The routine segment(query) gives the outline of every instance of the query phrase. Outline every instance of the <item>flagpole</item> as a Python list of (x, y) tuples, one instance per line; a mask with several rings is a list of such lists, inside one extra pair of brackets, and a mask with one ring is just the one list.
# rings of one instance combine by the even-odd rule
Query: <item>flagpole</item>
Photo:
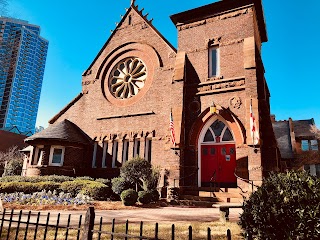
[[(253, 120), (253, 112), (252, 103), (252, 99), (251, 97), (250, 102), (251, 113), (252, 115), (250, 116)], [(252, 128), (251, 130), (253, 134), (252, 135), (252, 142), (255, 150), (255, 143), (254, 139), (255, 135), (254, 137), (255, 131), (252, 131)]]

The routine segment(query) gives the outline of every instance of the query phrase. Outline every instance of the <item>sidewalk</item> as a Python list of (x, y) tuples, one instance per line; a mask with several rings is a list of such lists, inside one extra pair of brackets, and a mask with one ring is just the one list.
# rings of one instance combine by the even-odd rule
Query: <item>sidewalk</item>
[[(131, 223), (149, 222), (150, 223), (174, 223), (203, 222), (219, 221), (220, 217), (219, 208), (195, 208), (175, 206), (175, 207), (144, 208), (140, 208), (127, 210), (95, 210), (96, 217), (95, 218), (95, 223), (98, 224), (102, 216), (104, 223), (111, 223), (114, 218), (117, 223), (124, 223), (127, 219)], [(82, 224), (85, 219), (86, 211), (63, 211), (51, 210), (49, 211), (40, 211), (40, 216), (39, 223), (45, 224), (46, 222), (48, 213), (50, 213), (50, 219), (49, 224), (56, 224), (58, 215), (60, 212), (60, 221), (59, 225), (62, 226), (67, 225), (68, 217), (71, 214), (70, 226), (78, 227), (80, 215), (82, 215)], [(229, 217), (231, 222), (237, 222), (242, 209), (230, 209), (230, 213)], [(30, 221), (32, 222), (36, 222), (38, 211), (32, 211)], [(26, 222), (28, 211), (24, 210), (21, 220)], [(18, 219), (19, 210), (14, 210), (13, 221)], [(12, 210), (6, 210), (6, 218), (8, 218)]]

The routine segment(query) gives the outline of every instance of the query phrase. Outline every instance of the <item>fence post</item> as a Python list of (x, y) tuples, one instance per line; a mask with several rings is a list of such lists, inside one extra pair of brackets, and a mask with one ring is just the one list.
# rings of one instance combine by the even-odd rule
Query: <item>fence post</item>
[(231, 232), (229, 228), (227, 231), (227, 240), (231, 240)]
[(84, 231), (81, 240), (92, 240), (93, 233), (94, 223), (95, 216), (94, 207), (89, 207), (86, 213), (84, 225)]

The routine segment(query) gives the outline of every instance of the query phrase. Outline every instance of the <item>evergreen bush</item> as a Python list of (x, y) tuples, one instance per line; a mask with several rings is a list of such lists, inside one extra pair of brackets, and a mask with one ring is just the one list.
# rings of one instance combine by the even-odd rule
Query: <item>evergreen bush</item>
[(137, 203), (138, 196), (137, 192), (135, 190), (131, 189), (126, 189), (128, 190), (124, 190), (121, 194), (121, 199), (124, 205), (127, 206), (131, 206), (135, 205), (136, 201)]
[(104, 184), (99, 182), (93, 182), (89, 184), (81, 189), (79, 193), (91, 197), (95, 200), (107, 200), (112, 194), (112, 192), (111, 188)]
[(150, 192), (144, 191), (139, 191), (138, 194), (138, 201), (143, 204), (149, 204), (152, 200), (152, 196)]
[(159, 200), (160, 196), (159, 192), (155, 189), (148, 192), (151, 194), (151, 202), (157, 202)]
[(243, 229), (254, 238), (259, 239), (320, 239), (320, 180), (304, 172), (288, 172), (280, 174), (273, 174), (263, 182), (262, 186), (257, 189), (244, 203), (243, 212), (240, 218), (240, 224)]
[(112, 188), (113, 192), (119, 195), (125, 190), (136, 187), (135, 186), (135, 185), (128, 181), (122, 177), (112, 178)]

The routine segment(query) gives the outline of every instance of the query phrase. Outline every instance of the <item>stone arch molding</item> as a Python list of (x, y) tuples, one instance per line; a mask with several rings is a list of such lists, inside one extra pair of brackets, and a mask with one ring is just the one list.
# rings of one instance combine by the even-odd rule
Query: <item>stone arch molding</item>
[[(96, 79), (100, 79), (102, 92), (105, 98), (110, 102), (115, 105), (120, 106), (127, 106), (131, 105), (141, 99), (149, 89), (153, 81), (154, 75), (156, 69), (162, 66), (162, 62), (160, 57), (156, 50), (151, 46), (147, 44), (135, 42), (131, 42), (122, 45), (116, 48), (108, 54), (100, 66), (98, 70), (96, 75)], [(129, 58), (136, 58), (140, 59), (145, 64), (147, 71), (147, 78), (142, 89), (140, 89), (139, 93), (127, 99), (119, 99), (114, 96), (111, 92), (109, 88), (109, 77), (112, 71), (119, 62), (123, 61)]]
[(230, 110), (225, 108), (221, 107), (221, 110), (219, 110), (219, 114), (211, 114), (210, 112), (210, 108), (208, 108), (202, 112), (196, 121), (193, 125), (193, 126), (190, 133), (189, 138), (190, 145), (194, 146), (198, 146), (199, 145), (199, 141), (201, 141), (201, 135), (206, 127), (208, 125), (218, 119), (224, 122), (229, 127), (233, 134), (234, 140), (236, 145), (240, 145), (245, 144), (245, 130), (244, 126), (240, 121), (240, 120), (233, 115)]

